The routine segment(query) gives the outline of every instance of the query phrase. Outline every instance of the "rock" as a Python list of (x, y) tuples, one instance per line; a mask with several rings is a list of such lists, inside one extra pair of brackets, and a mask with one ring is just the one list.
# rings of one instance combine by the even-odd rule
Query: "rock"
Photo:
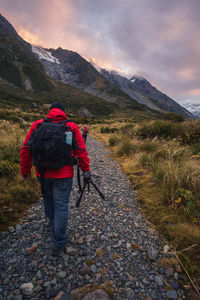
[(164, 248), (164, 253), (167, 253), (169, 251), (170, 247), (167, 245), (165, 245)]
[(10, 233), (14, 233), (15, 232), (15, 228), (11, 226), (8, 228)]
[(177, 280), (179, 279), (178, 273), (176, 271), (174, 274), (174, 279)]
[(176, 265), (176, 271), (177, 273), (181, 273), (182, 272), (181, 267), (180, 265)]
[(155, 276), (154, 279), (156, 283), (160, 286), (163, 286), (163, 282), (161, 278), (159, 276)]
[(77, 252), (75, 248), (69, 247), (67, 247), (66, 250), (67, 254), (69, 254), (71, 256), (75, 256), (76, 252)]
[[(56, 297), (54, 297), (54, 300), (61, 300), (62, 297), (64, 293), (63, 291), (60, 291)], [(63, 298), (63, 300), (64, 300), (64, 299)]]
[(165, 273), (168, 278), (172, 276), (173, 276), (174, 272), (174, 270), (171, 266), (169, 269), (168, 267), (165, 271)]
[(92, 118), (94, 116), (88, 111), (90, 110), (85, 109), (87, 108), (81, 107), (77, 112), (77, 113), (79, 116), (88, 118)]
[(22, 226), (18, 224), (16, 226), (16, 233), (20, 233), (22, 230)]
[(91, 273), (91, 271), (89, 267), (87, 267), (89, 266), (85, 264), (79, 271), (80, 274), (82, 275), (86, 275), (86, 274), (90, 275)]
[(38, 245), (36, 244), (34, 245), (29, 248), (27, 248), (27, 254), (31, 255), (32, 254), (38, 249)]
[(179, 284), (172, 279), (171, 280), (170, 278), (169, 283), (173, 289), (174, 288), (176, 290), (180, 289), (179, 288)]
[(167, 298), (170, 299), (177, 299), (178, 297), (177, 292), (174, 290), (168, 290), (166, 293)]
[(33, 286), (32, 282), (28, 282), (30, 283), (23, 283), (20, 287), (21, 290), (23, 294), (27, 296), (31, 296), (33, 292)]
[(151, 247), (149, 247), (147, 251), (148, 258), (152, 261), (156, 260), (158, 253), (158, 252), (155, 248)]
[(60, 271), (57, 275), (58, 278), (64, 279), (66, 276), (67, 275), (65, 271)]
[(158, 271), (160, 274), (164, 274), (165, 272), (165, 268), (161, 267), (160, 267)]
[(78, 244), (83, 244), (84, 240), (83, 241), (83, 237), (80, 237), (77, 241)]
[(82, 300), (110, 300), (110, 298), (105, 291), (101, 289), (98, 289), (94, 291), (89, 293), (85, 296), (84, 296)]
[(97, 267), (95, 265), (91, 265), (91, 267), (90, 268), (93, 273), (96, 273), (97, 271)]
[(1, 232), (1, 235), (3, 239), (7, 237), (9, 234), (9, 232), (5, 231), (6, 232)]

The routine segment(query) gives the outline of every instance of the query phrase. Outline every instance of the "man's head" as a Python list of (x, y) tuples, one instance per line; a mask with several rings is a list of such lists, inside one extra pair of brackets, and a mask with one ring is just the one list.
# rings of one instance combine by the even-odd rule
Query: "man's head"
[(63, 105), (59, 102), (53, 102), (50, 107), (50, 110), (54, 108), (57, 108), (65, 112), (65, 109)]

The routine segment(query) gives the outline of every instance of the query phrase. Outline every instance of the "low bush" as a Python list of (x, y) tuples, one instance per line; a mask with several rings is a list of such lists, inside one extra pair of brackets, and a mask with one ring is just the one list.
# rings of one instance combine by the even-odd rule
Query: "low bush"
[(169, 112), (165, 114), (164, 117), (165, 120), (177, 122), (183, 122), (184, 120), (184, 119), (183, 115), (177, 113)]
[(106, 127), (102, 126), (100, 130), (101, 133), (114, 133), (118, 131), (119, 129), (118, 128), (114, 128)]
[(199, 143), (200, 141), (200, 120), (189, 120), (191, 121), (184, 122), (183, 127), (184, 129), (181, 135), (181, 138), (182, 142), (189, 144)]
[(139, 148), (140, 151), (149, 153), (152, 152), (156, 151), (158, 147), (158, 145), (150, 141), (149, 141), (142, 143)]
[(114, 146), (118, 144), (120, 140), (119, 137), (115, 136), (111, 136), (108, 141), (109, 142), (109, 146)]
[(163, 139), (172, 139), (182, 135), (183, 133), (183, 128), (180, 124), (171, 122), (172, 121), (162, 121), (158, 120), (160, 121), (155, 121), (151, 123), (147, 124), (142, 125), (144, 126), (139, 127), (137, 131), (136, 132), (137, 136), (141, 138), (152, 138), (157, 137)]
[(119, 145), (116, 152), (116, 155), (120, 157), (121, 156), (126, 155), (128, 156), (136, 152), (134, 145), (128, 140), (123, 140)]

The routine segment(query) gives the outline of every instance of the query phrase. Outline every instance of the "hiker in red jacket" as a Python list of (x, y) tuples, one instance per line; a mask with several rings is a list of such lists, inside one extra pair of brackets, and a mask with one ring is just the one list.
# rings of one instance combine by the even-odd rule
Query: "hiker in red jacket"
[[(41, 182), (42, 180), (42, 188), (44, 205), (45, 215), (49, 220), (51, 228), (51, 241), (53, 252), (56, 255), (60, 254), (65, 249), (67, 241), (66, 229), (68, 218), (68, 205), (70, 194), (72, 188), (73, 174), (73, 166), (65, 164), (60, 169), (51, 168), (53, 169), (47, 169), (42, 173), (36, 166), (36, 174)], [(45, 119), (38, 120), (33, 123), (26, 137), (20, 153), (21, 158), (20, 163), (21, 174), (24, 179), (30, 177), (32, 165), (34, 162), (34, 158), (30, 151), (30, 146), (32, 138), (36, 132), (40, 132), (38, 128), (42, 128), (42, 122), (53, 123), (55, 124), (51, 126), (57, 127), (56, 123), (65, 123), (69, 131), (73, 133), (73, 137), (72, 156), (78, 158), (78, 163), (82, 171), (85, 182), (90, 182), (91, 176), (90, 171), (89, 160), (84, 141), (78, 126), (73, 122), (68, 122), (64, 107), (60, 102), (55, 102), (50, 106), (50, 110)]]
[(85, 142), (86, 143), (88, 132), (89, 134), (89, 129), (85, 124), (82, 129), (82, 135)]

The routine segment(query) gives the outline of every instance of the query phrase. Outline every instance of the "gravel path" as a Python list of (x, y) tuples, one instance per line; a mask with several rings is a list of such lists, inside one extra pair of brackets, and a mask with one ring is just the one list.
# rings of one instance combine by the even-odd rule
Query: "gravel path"
[[(1, 275), (0, 284), (0, 299), (12, 300), (33, 299), (53, 299), (59, 292), (63, 291), (62, 300), (71, 299), (71, 291), (87, 284), (110, 284), (114, 294), (114, 299), (185, 299), (184, 292), (179, 286), (180, 281), (185, 279), (179, 268), (175, 271), (172, 267), (167, 269), (158, 266), (156, 262), (163, 257), (163, 246), (158, 237), (153, 231), (143, 217), (134, 198), (134, 193), (127, 179), (122, 173), (118, 165), (109, 155), (109, 151), (104, 148), (103, 144), (89, 136), (87, 143), (91, 164), (91, 168), (94, 181), (106, 196), (106, 200), (102, 200), (92, 186), (90, 193), (85, 193), (79, 209), (73, 207), (78, 194), (76, 181), (74, 185), (70, 202), (68, 233), (68, 247), (64, 256), (56, 258), (51, 255), (48, 227), (39, 201), (30, 208), (29, 215), (13, 228), (9, 228), (9, 233), (3, 233), (0, 242), (0, 271)], [(171, 289), (166, 289), (165, 281), (171, 285)]]

